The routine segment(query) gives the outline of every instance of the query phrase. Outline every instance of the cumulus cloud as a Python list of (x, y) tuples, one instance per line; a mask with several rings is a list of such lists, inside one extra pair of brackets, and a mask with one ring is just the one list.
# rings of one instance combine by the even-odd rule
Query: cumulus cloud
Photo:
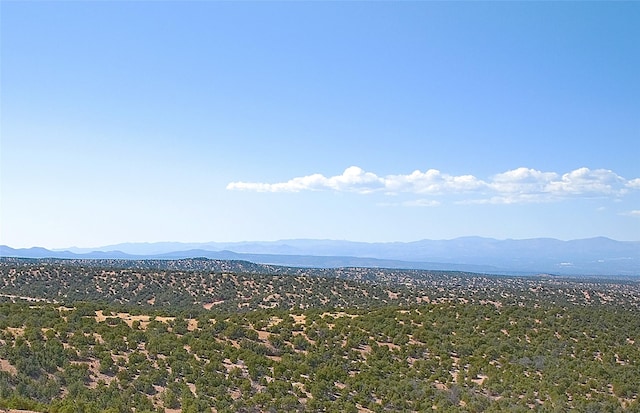
[(640, 178), (635, 178), (637, 179), (633, 179), (627, 182), (626, 185), (628, 188), (639, 189), (640, 189)]
[[(429, 169), (425, 171), (416, 170), (408, 174), (390, 175), (382, 177), (352, 165), (341, 174), (329, 177), (319, 174), (315, 174), (293, 178), (285, 182), (275, 183), (245, 182), (232, 182), (227, 185), (227, 190), (238, 190), (266, 192), (335, 191), (365, 194), (378, 192), (388, 194), (406, 193), (420, 195), (461, 195), (467, 198), (459, 203), (494, 204), (502, 204), (546, 202), (570, 198), (599, 197), (620, 197), (632, 190), (640, 189), (640, 178), (627, 180), (610, 170), (600, 169), (579, 168), (562, 174), (555, 172), (548, 172), (522, 167), (500, 173), (486, 179), (481, 179), (472, 175), (450, 175), (435, 169)], [(415, 200), (404, 204), (408, 206), (433, 206), (440, 203), (435, 200)]]
[(366, 172), (357, 166), (353, 166), (346, 169), (341, 175), (333, 176), (328, 178), (320, 174), (315, 174), (294, 178), (286, 182), (272, 184), (268, 183), (238, 182), (229, 183), (226, 188), (229, 190), (244, 190), (262, 192), (299, 192), (305, 190), (331, 190), (347, 192), (369, 193), (384, 187), (384, 181), (372, 173)]
[(549, 182), (546, 189), (550, 193), (561, 195), (583, 194), (604, 195), (621, 195), (626, 192), (625, 188), (626, 184), (630, 182), (619, 176), (612, 171), (603, 169), (592, 170), (583, 167), (562, 175), (561, 179)]
[(408, 192), (422, 194), (439, 194), (449, 192), (463, 192), (477, 190), (487, 185), (486, 183), (471, 175), (453, 176), (448, 174), (444, 174), (434, 169), (430, 169), (425, 172), (417, 170), (408, 175), (390, 175), (383, 179), (386, 190), (392, 192)]
[(522, 167), (495, 175), (489, 185), (493, 191), (500, 193), (523, 194), (539, 193), (544, 192), (546, 187), (551, 183), (558, 179), (558, 174), (554, 172), (544, 172), (532, 169)]

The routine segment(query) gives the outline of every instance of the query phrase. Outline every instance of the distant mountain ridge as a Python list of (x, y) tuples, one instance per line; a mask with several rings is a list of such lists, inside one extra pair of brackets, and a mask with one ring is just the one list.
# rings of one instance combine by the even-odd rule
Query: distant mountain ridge
[(72, 248), (54, 251), (36, 247), (27, 249), (14, 249), (7, 246), (0, 246), (0, 256), (8, 256), (32, 258), (112, 258), (129, 259), (152, 258), (168, 259), (202, 257), (217, 259), (238, 259), (259, 263), (320, 268), (353, 266), (445, 270), (503, 273), (537, 273), (599, 275), (623, 275), (640, 276), (640, 241), (618, 241), (603, 237), (563, 241), (551, 238), (511, 239), (502, 240), (478, 237), (464, 237), (448, 240), (425, 240), (410, 242), (372, 243), (330, 240), (300, 239), (260, 242), (210, 243), (187, 243), (169, 242), (147, 243), (125, 243), (89, 249), (83, 248)]

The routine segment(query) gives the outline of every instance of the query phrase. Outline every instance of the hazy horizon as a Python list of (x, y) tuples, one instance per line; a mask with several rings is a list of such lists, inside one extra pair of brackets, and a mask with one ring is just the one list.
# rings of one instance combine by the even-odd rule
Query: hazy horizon
[(476, 236), (504, 239), (552, 238), (566, 240), (603, 236), (617, 240), (640, 239), (640, 51), (640, 2), (0, 2), (0, 136), (0, 244), (22, 247), (104, 246), (127, 242), (193, 242), (300, 239), (332, 239), (362, 242), (404, 242)]
[(171, 244), (195, 245), (216, 244), (226, 245), (231, 244), (250, 244), (273, 243), (298, 241), (338, 242), (372, 244), (404, 244), (415, 243), (423, 241), (434, 241), (438, 242), (459, 240), (462, 239), (482, 239), (500, 241), (521, 241), (541, 239), (555, 240), (565, 242), (585, 240), (603, 238), (618, 242), (640, 242), (640, 239), (616, 239), (604, 236), (598, 236), (581, 238), (565, 239), (550, 237), (510, 238), (502, 238), (486, 237), (474, 235), (467, 235), (458, 237), (437, 239), (429, 238), (425, 238), (412, 240), (378, 241), (361, 241), (344, 239), (318, 238), (294, 238), (267, 240), (214, 241), (126, 241), (107, 244), (93, 245), (86, 245), (49, 246), (41, 244), (18, 246), (6, 244), (0, 244), (16, 249), (43, 248), (55, 251), (62, 251), (76, 249), (82, 250), (99, 249), (127, 244), (138, 245)]

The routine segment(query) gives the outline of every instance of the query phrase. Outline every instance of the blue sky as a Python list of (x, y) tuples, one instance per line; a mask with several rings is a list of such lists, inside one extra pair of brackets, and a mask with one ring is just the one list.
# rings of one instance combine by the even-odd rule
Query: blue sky
[(16, 247), (89, 247), (121, 242), (273, 240), (291, 238), (323, 238), (362, 241), (406, 241), (475, 235), (500, 238), (551, 237), (565, 239), (605, 236), (621, 240), (640, 240), (640, 7), (635, 2), (4, 2), (0, 3), (1, 37), (0, 243)]

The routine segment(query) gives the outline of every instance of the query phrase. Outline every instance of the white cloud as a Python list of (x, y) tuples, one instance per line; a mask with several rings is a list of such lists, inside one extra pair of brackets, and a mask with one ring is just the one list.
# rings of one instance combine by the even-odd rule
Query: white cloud
[(554, 172), (543, 172), (536, 170), (522, 167), (505, 172), (494, 176), (490, 185), (493, 190), (500, 193), (542, 193), (547, 185), (557, 179), (558, 174)]
[(397, 206), (406, 207), (436, 207), (442, 204), (440, 201), (429, 199), (417, 199), (413, 200), (399, 202), (384, 202), (376, 204), (382, 207), (399, 207)]
[(569, 195), (573, 194), (596, 195), (621, 195), (626, 192), (625, 187), (630, 181), (626, 181), (621, 177), (609, 170), (602, 169), (592, 170), (583, 167), (562, 175), (561, 179), (549, 182), (546, 188), (547, 192), (557, 195)]
[[(467, 199), (457, 202), (479, 204), (507, 204), (557, 201), (562, 199), (593, 197), (609, 197), (618, 198), (633, 190), (640, 189), (640, 178), (627, 180), (610, 170), (602, 169), (591, 170), (585, 167), (562, 174), (555, 172), (546, 172), (522, 167), (497, 174), (485, 180), (469, 175), (449, 175), (433, 168), (424, 172), (416, 170), (409, 174), (389, 175), (382, 177), (353, 165), (339, 175), (327, 177), (321, 174), (315, 174), (293, 178), (286, 182), (276, 183), (242, 182), (232, 182), (227, 185), (227, 190), (242, 190), (262, 192), (291, 192), (328, 190), (342, 192), (351, 192), (363, 194), (378, 192), (389, 194), (407, 193), (411, 194), (448, 195), (465, 195)], [(436, 200), (419, 200), (404, 202), (405, 206), (435, 206)]]
[(640, 210), (633, 210), (621, 213), (620, 214), (620, 215), (636, 217), (640, 217)]
[(471, 175), (453, 176), (446, 174), (434, 169), (431, 169), (424, 172), (417, 170), (408, 175), (390, 175), (384, 178), (385, 189), (392, 192), (402, 192), (440, 194), (447, 192), (463, 192), (476, 190), (487, 185), (485, 183)]
[(294, 178), (286, 182), (270, 184), (269, 183), (233, 182), (229, 183), (226, 188), (229, 190), (244, 190), (262, 192), (297, 192), (305, 190), (331, 190), (347, 192), (369, 193), (384, 187), (384, 181), (372, 173), (365, 172), (359, 167), (353, 166), (346, 169), (343, 174), (327, 178), (323, 175), (317, 174)]
[(636, 189), (640, 189), (640, 178), (636, 178), (631, 180), (626, 183), (626, 186), (630, 188)]
[(532, 194), (524, 193), (520, 193), (516, 194), (498, 195), (487, 198), (468, 199), (455, 202), (458, 204), (506, 204), (529, 203), (535, 203), (552, 202), (554, 199), (548, 196), (542, 194), (530, 193)]
[(407, 201), (402, 203), (402, 206), (419, 207), (433, 207), (438, 206), (442, 203), (436, 200), (422, 199), (416, 199), (418, 200)]

